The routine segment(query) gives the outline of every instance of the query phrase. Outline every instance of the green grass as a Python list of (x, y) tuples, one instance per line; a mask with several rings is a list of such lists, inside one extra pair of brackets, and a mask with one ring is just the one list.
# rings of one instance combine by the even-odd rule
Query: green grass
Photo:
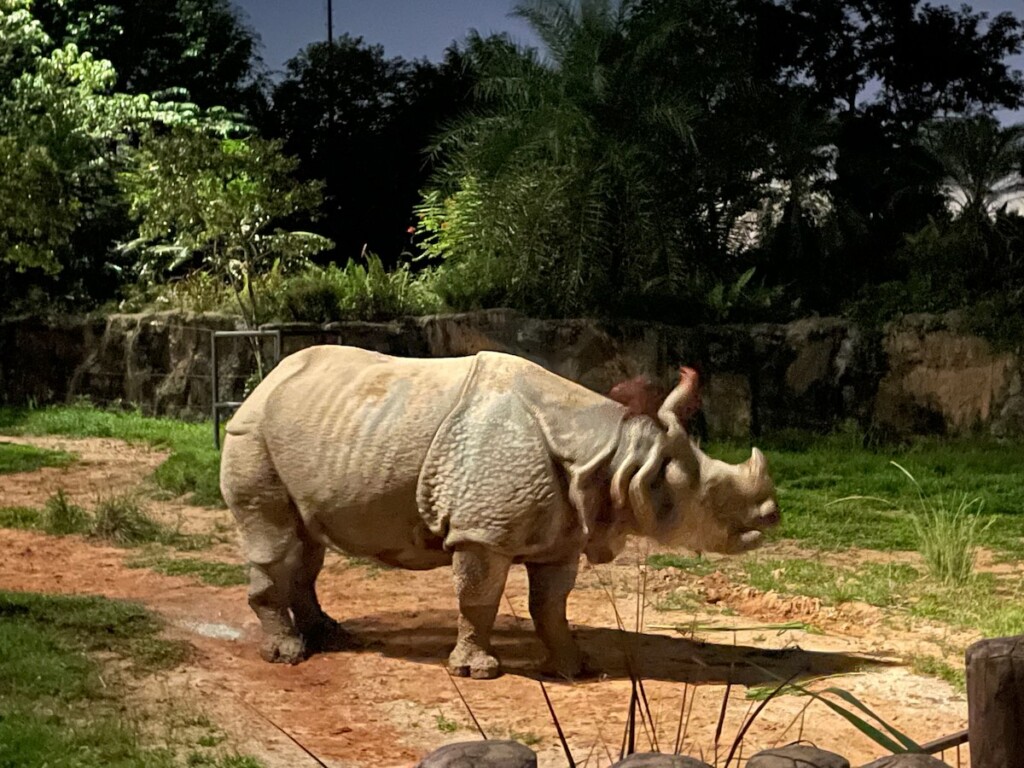
[(170, 540), (174, 534), (149, 516), (143, 508), (138, 498), (133, 494), (123, 494), (99, 499), (93, 511), (94, 519), (90, 532), (94, 536), (121, 546), (129, 546)]
[(44, 467), (64, 467), (76, 460), (73, 455), (66, 452), (43, 449), (32, 446), (23, 445), (0, 441), (0, 474), (27, 472), (32, 472)]
[[(99, 654), (125, 659), (134, 675), (175, 667), (187, 657), (188, 646), (160, 638), (161, 623), (138, 605), (99, 598), (63, 597), (0, 591), (0, 765), (22, 768), (180, 768), (181, 762), (170, 747), (147, 745), (124, 708), (117, 674), (106, 674), (95, 656)], [(192, 752), (185, 764), (218, 768), (260, 768), (256, 760), (236, 755), (218, 756)]]
[(978, 631), (985, 637), (1015, 636), (1024, 633), (1024, 605), (1022, 591), (1024, 584), (1016, 583), (1010, 588), (991, 574), (977, 574), (968, 585), (959, 587), (935, 588), (924, 591), (909, 606), (912, 615)]
[(652, 569), (659, 570), (671, 567), (686, 571), (698, 575), (706, 575), (716, 570), (717, 566), (706, 558), (695, 556), (688, 556), (666, 553), (649, 555), (645, 563)]
[(131, 568), (146, 568), (165, 575), (176, 576), (191, 576), (208, 585), (222, 587), (248, 584), (248, 577), (245, 565), (210, 561), (194, 558), (176, 558), (157, 553), (147, 553), (125, 564)]
[(444, 733), (454, 733), (460, 728), (457, 722), (444, 716), (443, 714), (438, 713), (435, 718), (435, 724), (438, 730)]
[(915, 674), (926, 676), (936, 677), (947, 682), (958, 692), (963, 693), (966, 689), (966, 669), (958, 668), (937, 657), (920, 655), (912, 657), (910, 667)]
[[(996, 549), (1008, 558), (1024, 557), (1024, 459), (1024, 442), (1002, 443), (984, 439), (920, 439), (908, 445), (864, 447), (861, 436), (847, 432), (823, 437), (793, 432), (771, 436), (757, 442), (765, 452), (778, 489), (783, 521), (774, 537), (797, 539), (817, 549), (832, 550), (854, 547), (881, 550), (916, 550), (919, 543), (912, 516), (903, 511), (919, 508), (918, 489), (889, 462), (896, 461), (915, 477), (925, 498), (953, 498), (957, 493), (982, 500), (981, 524), (992, 523), (980, 538), (980, 544)], [(714, 444), (706, 447), (711, 456), (733, 462), (745, 460), (749, 455), (749, 446)], [(875, 497), (888, 502), (867, 499), (836, 504), (837, 500), (852, 496)]]
[(0, 527), (27, 530), (40, 530), (53, 535), (81, 534), (90, 536), (119, 546), (130, 547), (153, 543), (166, 545), (182, 551), (193, 551), (207, 548), (217, 537), (209, 535), (185, 534), (164, 525), (149, 516), (138, 496), (132, 493), (103, 497), (97, 500), (92, 513), (70, 500), (61, 488), (48, 499), (42, 511), (24, 507), (0, 507)]
[(104, 437), (142, 443), (170, 451), (171, 455), (154, 473), (154, 479), (159, 487), (175, 495), (190, 494), (192, 503), (208, 506), (223, 506), (219, 490), (219, 455), (212, 443), (212, 429), (209, 423), (187, 423), (171, 419), (146, 417), (135, 411), (102, 410), (88, 405), (75, 405), (36, 409), (0, 407), (0, 434), (61, 435), (72, 437)]
[(29, 507), (0, 507), (0, 528), (7, 528), (25, 530), (41, 529), (42, 520), (40, 511)]
[(826, 605), (835, 605), (853, 601), (858, 601), (881, 607), (896, 605), (905, 601), (913, 583), (920, 579), (917, 570), (907, 565), (865, 563), (852, 570), (830, 566), (817, 561), (801, 559), (752, 559), (744, 560), (743, 565), (749, 583), (759, 590), (802, 595), (818, 598)]
[(49, 534), (58, 536), (87, 533), (92, 525), (92, 518), (86, 510), (69, 499), (61, 488), (46, 501), (40, 521), (42, 529)]

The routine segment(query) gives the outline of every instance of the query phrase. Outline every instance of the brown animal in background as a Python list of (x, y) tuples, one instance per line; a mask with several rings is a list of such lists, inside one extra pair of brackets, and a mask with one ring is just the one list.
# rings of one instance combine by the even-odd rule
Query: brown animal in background
[[(640, 375), (614, 385), (608, 393), (608, 397), (626, 407), (630, 416), (646, 416), (657, 419), (660, 408), (670, 391), (653, 382), (646, 375)], [(685, 422), (697, 412), (701, 406), (699, 392), (699, 376), (692, 367), (680, 367), (680, 385), (692, 388), (695, 394), (692, 399), (676, 409), (676, 414), (680, 421)]]

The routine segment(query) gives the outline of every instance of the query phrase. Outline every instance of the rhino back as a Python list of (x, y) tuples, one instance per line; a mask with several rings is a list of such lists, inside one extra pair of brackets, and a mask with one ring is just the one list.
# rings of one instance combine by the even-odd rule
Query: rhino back
[(265, 398), (260, 428), (276, 470), (308, 526), (342, 549), (358, 554), (373, 555), (410, 548), (421, 524), (415, 504), (416, 485), (423, 461), (439, 425), (455, 405), (474, 359), (460, 358), (426, 360), (395, 358), (346, 347), (321, 348), (302, 366), (283, 378)]

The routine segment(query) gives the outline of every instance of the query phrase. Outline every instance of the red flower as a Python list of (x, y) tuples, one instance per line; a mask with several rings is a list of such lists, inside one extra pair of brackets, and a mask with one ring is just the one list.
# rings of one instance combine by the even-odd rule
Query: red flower
[(414, 234), (415, 232), (415, 227), (410, 225), (407, 229), (407, 233), (410, 234)]

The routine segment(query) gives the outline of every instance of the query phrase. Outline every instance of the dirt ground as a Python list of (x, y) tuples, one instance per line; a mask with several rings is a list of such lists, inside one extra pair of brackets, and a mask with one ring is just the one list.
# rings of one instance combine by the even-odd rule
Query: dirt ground
[[(77, 537), (55, 538), (33, 532), (0, 530), (0, 589), (107, 596), (139, 601), (167, 619), (169, 634), (186, 639), (195, 649), (188, 664), (140, 683), (132, 698), (139, 711), (171, 707), (201, 710), (227, 732), (230, 744), (276, 768), (317, 765), (306, 751), (333, 768), (411, 766), (428, 751), (448, 742), (479, 738), (466, 705), (489, 737), (523, 739), (539, 753), (541, 767), (566, 765), (536, 672), (543, 655), (528, 618), (525, 570), (514, 567), (496, 627), (496, 647), (507, 673), (494, 681), (450, 680), (443, 665), (455, 637), (455, 598), (447, 569), (424, 573), (388, 570), (330, 554), (319, 584), (322, 604), (362, 645), (357, 649), (319, 654), (294, 667), (266, 664), (257, 655), (258, 626), (246, 603), (244, 587), (215, 588), (191, 579), (125, 567), (134, 552), (105, 546)], [(939, 656), (968, 639), (942, 627), (913, 622), (858, 603), (825, 608), (812, 598), (787, 598), (734, 583), (720, 570), (703, 577), (673, 569), (648, 572), (641, 633), (617, 631), (616, 609), (627, 629), (636, 629), (638, 582), (649, 547), (635, 542), (614, 565), (584, 568), (568, 608), (579, 639), (602, 676), (587, 681), (544, 683), (578, 765), (607, 766), (619, 752), (630, 702), (629, 658), (639, 670), (655, 728), (638, 726), (638, 751), (674, 748), (683, 697), (687, 699), (682, 751), (722, 766), (736, 733), (757, 702), (745, 698), (749, 686), (768, 685), (796, 674), (840, 677), (827, 682), (848, 691), (920, 743), (966, 728), (967, 700), (942, 681), (912, 674), (905, 663), (915, 654)], [(110, 439), (2, 438), (72, 452), (81, 459), (68, 467), (0, 477), (0, 505), (40, 506), (60, 486), (73, 501), (89, 506), (99, 496), (141, 488), (163, 454)], [(800, 739), (844, 754), (856, 766), (884, 753), (824, 705), (796, 695), (772, 700), (745, 735), (741, 756)], [(192, 531), (227, 532), (225, 544), (191, 556), (241, 561), (231, 533), (230, 512), (195, 508), (178, 501), (152, 501), (151, 511)], [(766, 557), (819, 556), (784, 541), (762, 549)], [(762, 627), (795, 620), (811, 623), (820, 633)], [(656, 610), (676, 596), (690, 596), (694, 607), (684, 610)], [(717, 751), (714, 738), (728, 684), (728, 699)], [(892, 562), (906, 562), (913, 555), (894, 553)], [(846, 552), (845, 563), (867, 554)], [(950, 765), (958, 765), (956, 753), (945, 754)]]

